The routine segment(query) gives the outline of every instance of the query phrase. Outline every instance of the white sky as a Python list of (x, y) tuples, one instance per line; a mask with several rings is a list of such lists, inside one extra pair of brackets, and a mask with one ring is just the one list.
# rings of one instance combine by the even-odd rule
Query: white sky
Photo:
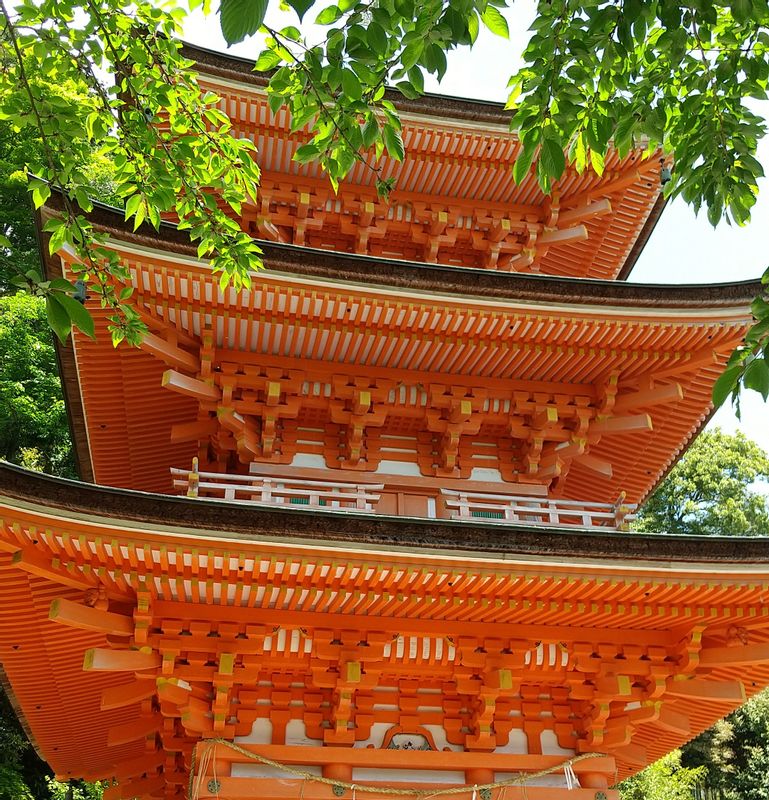
[[(760, 276), (769, 264), (769, 180), (762, 179), (759, 199), (754, 209), (752, 222), (744, 228), (730, 227), (722, 223), (715, 231), (702, 213), (698, 218), (684, 202), (674, 201), (668, 205), (631, 275), (631, 281), (661, 283), (711, 283), (752, 279)], [(514, 9), (507, 12), (511, 30), (511, 40), (500, 39), (482, 30), (473, 50), (464, 48), (449, 54), (447, 72), (440, 86), (430, 77), (426, 82), (426, 90), (470, 98), (504, 101), (507, 95), (506, 85), (510, 75), (521, 64), (520, 57), (528, 38), (526, 30), (534, 14), (534, 3), (530, 0), (517, 0)], [(728, 406), (718, 410), (711, 423), (728, 431), (741, 430), (769, 452), (769, 408), (756, 392), (743, 392), (741, 423)], [(253, 38), (228, 50), (219, 30), (218, 17), (204, 18), (198, 12), (190, 17), (185, 28), (185, 39), (197, 45), (255, 59), (261, 50), (259, 38)], [(272, 2), (267, 21), (275, 28), (297, 23), (293, 12), (280, 12)], [(759, 158), (763, 164), (769, 165), (769, 138), (760, 143)], [(310, 42), (324, 35), (326, 29), (303, 26)], [(313, 19), (318, 10), (312, 9), (306, 19)]]

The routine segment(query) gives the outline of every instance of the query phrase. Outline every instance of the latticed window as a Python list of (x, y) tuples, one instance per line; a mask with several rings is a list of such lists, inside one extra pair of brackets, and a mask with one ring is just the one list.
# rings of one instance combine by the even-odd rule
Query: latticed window
[(500, 511), (480, 510), (471, 510), (471, 516), (476, 518), (497, 519), (504, 519), (504, 512)]

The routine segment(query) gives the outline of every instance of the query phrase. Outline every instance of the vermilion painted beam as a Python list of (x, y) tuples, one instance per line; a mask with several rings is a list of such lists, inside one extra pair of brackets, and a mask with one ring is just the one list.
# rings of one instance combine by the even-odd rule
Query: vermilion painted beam
[[(565, 756), (504, 753), (408, 750), (395, 750), (372, 748), (347, 748), (308, 746), (239, 744), (243, 749), (288, 765), (304, 765), (311, 766), (337, 764), (348, 765), (354, 768), (371, 768), (417, 770), (449, 770), (483, 769), (508, 772), (535, 772), (556, 766), (566, 760)], [(575, 773), (585, 772), (614, 774), (615, 760), (612, 756), (598, 755), (593, 758), (581, 760), (573, 765)], [(258, 764), (225, 745), (215, 745), (215, 760), (225, 762)]]
[(188, 423), (181, 423), (172, 425), (170, 438), (172, 442), (176, 443), (201, 440), (215, 434), (218, 429), (218, 425), (217, 421), (213, 419), (205, 420)]
[(27, 550), (20, 550), (13, 554), (11, 559), (13, 566), (35, 575), (45, 578), (61, 585), (79, 589), (87, 589), (92, 588), (98, 584), (98, 580), (88, 578), (80, 572), (70, 572), (65, 569), (58, 558), (47, 559)]
[(745, 687), (740, 681), (713, 681), (701, 679), (695, 679), (679, 681), (672, 678), (667, 680), (666, 689), (666, 694), (670, 696), (709, 702), (743, 703), (746, 699)]
[(162, 659), (158, 653), (150, 652), (144, 652), (140, 650), (117, 650), (102, 648), (93, 648), (85, 651), (83, 667), (84, 671), (127, 671), (131, 672), (152, 669), (159, 667)]
[(588, 453), (575, 457), (575, 462), (581, 466), (603, 476), (609, 480), (613, 475), (613, 468), (611, 463)]
[(141, 718), (114, 726), (108, 729), (107, 736), (107, 746), (111, 747), (120, 745), (146, 738), (157, 731), (160, 723), (159, 718), (154, 715)]
[(539, 236), (536, 242), (537, 246), (544, 245), (554, 245), (578, 241), (582, 241), (588, 239), (588, 231), (584, 225), (579, 225), (571, 228), (564, 228), (545, 232)]
[(52, 600), (49, 612), (49, 619), (71, 627), (87, 630), (97, 631), (118, 636), (131, 636), (134, 631), (134, 622), (132, 617), (97, 609), (63, 598)]
[(617, 413), (627, 411), (638, 408), (666, 403), (674, 403), (683, 399), (683, 389), (679, 383), (666, 384), (652, 389), (635, 392), (617, 396), (612, 410)]
[(101, 710), (111, 710), (136, 704), (153, 696), (156, 691), (155, 679), (146, 679), (103, 689), (100, 706)]
[(611, 201), (607, 198), (573, 208), (559, 213), (558, 223), (561, 227), (595, 217), (611, 213), (612, 209)]
[(692, 734), (690, 718), (687, 715), (667, 707), (663, 704), (659, 711), (659, 715), (656, 722), (661, 727), (671, 732), (688, 736)]
[[(208, 782), (204, 781), (199, 796), (200, 800), (211, 797), (233, 800), (252, 800), (257, 797), (266, 800), (296, 800), (300, 790), (307, 800), (336, 800), (332, 787), (298, 779), (244, 778), (220, 777), (218, 791), (212, 793), (208, 788)], [(505, 788), (505, 800), (595, 800), (596, 789), (576, 788), (572, 789), (537, 786), (520, 786), (512, 785)], [(392, 800), (392, 794), (385, 788), (393, 783), (384, 781), (379, 783), (383, 788), (381, 793), (366, 792), (365, 796), (366, 800)], [(451, 784), (433, 784), (408, 782), (403, 785), (410, 789), (437, 789), (448, 788)], [(619, 800), (619, 791), (605, 788), (602, 793), (607, 800)], [(461, 800), (468, 800), (474, 792), (473, 785), (468, 785), (466, 794), (456, 795)]]
[(170, 366), (196, 373), (200, 372), (200, 361), (196, 356), (181, 348), (154, 334), (146, 332), (139, 346), (143, 350), (160, 359)]
[(631, 433), (631, 432), (652, 431), (653, 425), (651, 417), (647, 414), (638, 414), (640, 415), (618, 416), (614, 416), (601, 420), (597, 420), (591, 424), (589, 430), (591, 434)]
[(755, 644), (726, 647), (711, 647), (703, 648), (699, 654), (699, 666), (712, 668), (721, 667), (732, 667), (748, 665), (755, 665), (769, 663), (769, 643), (759, 643)]
[(215, 401), (219, 399), (221, 394), (218, 388), (201, 380), (184, 375), (174, 370), (167, 370), (162, 377), (162, 386), (182, 394), (201, 400)]
[[(438, 619), (415, 619), (407, 617), (389, 619), (385, 617), (369, 618), (347, 614), (293, 611), (278, 611), (265, 608), (245, 608), (241, 610), (230, 606), (208, 605), (202, 613), (208, 621), (230, 621), (241, 613), (249, 623), (283, 627), (339, 629), (373, 630), (407, 634), (446, 635), (447, 624), (451, 625), (452, 634), (493, 638), (497, 637), (557, 643), (563, 641), (594, 641), (646, 645), (672, 645), (680, 640), (681, 635), (664, 631), (656, 631), (564, 625), (507, 624), (449, 621)], [(189, 605), (171, 601), (154, 601), (153, 608), (156, 618), (181, 619), (195, 617)]]

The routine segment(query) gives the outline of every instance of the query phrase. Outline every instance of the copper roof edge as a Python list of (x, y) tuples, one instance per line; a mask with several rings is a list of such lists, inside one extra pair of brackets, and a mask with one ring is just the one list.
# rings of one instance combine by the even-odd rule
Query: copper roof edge
[[(387, 88), (385, 97), (405, 113), (456, 119), (462, 121), (492, 124), (509, 124), (512, 117), (511, 111), (505, 109), (503, 103), (431, 93), (426, 93), (415, 99), (407, 99), (398, 91)], [(253, 71), (254, 60), (206, 48), (186, 42), (182, 42), (181, 54), (195, 63), (199, 72), (209, 76), (232, 80), (259, 88), (266, 88), (271, 73)]]
[(91, 484), (38, 473), (0, 461), (0, 499), (20, 501), (55, 513), (72, 512), (108, 519), (112, 525), (122, 520), (147, 526), (171, 526), (186, 529), (191, 536), (207, 531), (251, 537), (290, 537), (310, 544), (335, 543), (449, 551), (474, 551), (507, 557), (516, 555), (561, 558), (581, 557), (631, 561), (676, 561), (692, 563), (769, 563), (769, 537), (691, 536), (587, 530), (544, 526), (536, 528), (522, 524), (506, 524), (398, 517), (373, 514), (256, 507), (241, 503), (149, 493)]
[[(268, 269), (308, 277), (372, 284), (377, 286), (456, 295), (475, 298), (594, 305), (622, 305), (632, 308), (650, 308), (669, 309), (682, 308), (745, 307), (746, 315), (750, 303), (761, 290), (761, 279), (713, 284), (646, 284), (621, 281), (527, 274), (389, 259), (317, 249), (258, 240)], [(117, 240), (197, 259), (196, 249), (185, 232), (172, 223), (162, 222), (158, 230), (145, 223), (136, 231), (125, 221), (122, 210), (96, 202), (88, 217), (93, 224)], [(61, 196), (54, 191), (45, 206), (54, 211), (61, 208)]]

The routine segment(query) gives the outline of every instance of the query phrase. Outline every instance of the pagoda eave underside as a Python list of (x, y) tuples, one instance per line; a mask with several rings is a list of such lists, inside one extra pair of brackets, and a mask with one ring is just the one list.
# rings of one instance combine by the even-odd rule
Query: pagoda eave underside
[[(627, 274), (637, 254), (636, 242), (646, 238), (660, 210), (659, 162), (639, 148), (621, 159), (613, 148), (608, 152), (602, 177), (589, 169), (580, 175), (570, 166), (548, 199), (542, 194), (533, 172), (517, 186), (511, 174), (521, 144), (509, 129), (510, 114), (501, 105), (430, 96), (411, 102), (394, 92), (391, 97), (401, 111), (406, 158), (400, 163), (384, 155), (374, 166), (372, 153), (366, 154), (367, 164), (356, 163), (336, 194), (316, 164), (298, 164), (292, 160), (293, 152), (311, 136), (307, 128), (291, 134), (287, 109), (271, 113), (264, 88), (266, 77), (244, 71), (243, 61), (188, 46), (185, 53), (197, 63), (201, 86), (221, 96), (220, 108), (232, 119), (234, 133), (254, 140), (262, 173), (260, 203), (243, 209), (242, 226), (251, 233), (277, 241), (389, 257), (504, 270), (610, 279)], [(374, 184), (376, 178), (395, 180), (395, 190), (386, 204), (377, 197)]]
[[(4, 570), (0, 654), (16, 699), (42, 753), (61, 776), (133, 777), (154, 773), (183, 788), (184, 761), (199, 736), (246, 736), (257, 718), (280, 713), (280, 681), (325, 687), (325, 670), (338, 674), (329, 642), (342, 636), (347, 660), (359, 658), (383, 688), (413, 674), (427, 690), (434, 680), (461, 705), (464, 727), (484, 726), (473, 714), (472, 695), (503, 668), (513, 683), (496, 689), (490, 711), (497, 734), (523, 724), (529, 738), (550, 716), (534, 719), (534, 698), (553, 693), (561, 740), (578, 751), (609, 752), (625, 776), (698, 733), (769, 682), (769, 614), (763, 601), (769, 584), (769, 551), (765, 540), (611, 535), (450, 523), (245, 508), (234, 504), (145, 495), (47, 478), (0, 465), (0, 540)], [(204, 731), (218, 717), (177, 712), (160, 678), (183, 680), (202, 687), (218, 680), (215, 663), (226, 654), (230, 678), (224, 726)], [(497, 745), (480, 735), (464, 744), (483, 753)], [(434, 724), (435, 712), (410, 709), (422, 724)], [(383, 721), (398, 725), (397, 713), (377, 712)], [(518, 705), (524, 697), (524, 718), (508, 717)], [(358, 707), (363, 708), (370, 689), (359, 687)], [(329, 702), (324, 716), (348, 713)], [(382, 644), (395, 636), (406, 642), (397, 648)], [(270, 679), (276, 688), (245, 689)], [(366, 728), (368, 717), (359, 717), (356, 729)], [(291, 714), (302, 719), (301, 702)], [(567, 739), (570, 725), (578, 739)]]
[[(192, 422), (230, 403), (237, 413), (258, 413), (258, 407), (236, 398), (260, 389), (265, 380), (278, 381), (284, 427), (326, 427), (349, 412), (331, 407), (354, 385), (366, 380), (383, 435), (417, 436), (416, 422), (427, 414), (425, 425), (442, 425), (431, 406), (459, 403), (468, 434), (440, 474), (467, 477), (487, 448), (507, 436), (526, 436), (538, 414), (545, 422), (540, 459), (530, 455), (524, 482), (543, 480), (552, 468), (554, 448), (582, 435), (596, 464), (612, 464), (597, 474), (575, 461), (560, 483), (563, 496), (609, 502), (625, 491), (631, 503), (644, 496), (709, 414), (711, 387), (731, 349), (742, 339), (750, 320), (748, 305), (758, 286), (752, 283), (701, 287), (651, 287), (420, 266), (265, 244), (266, 271), (254, 275), (252, 290), (220, 292), (208, 267), (192, 258), (173, 229), (134, 236), (117, 226), (115, 215), (105, 211), (95, 219), (105, 226), (134, 280), (134, 300), (153, 333), (142, 348), (111, 348), (102, 311), (96, 310), (98, 339), (76, 338), (75, 351), (63, 350), (65, 384), (79, 434), (81, 460), (91, 464), (96, 482), (155, 491), (170, 490), (169, 466), (187, 467), (196, 449), (188, 442), (172, 442), (172, 426)], [(288, 444), (274, 452), (280, 463), (288, 464), (297, 445)], [(213, 365), (211, 391), (200, 384), (205, 359)], [(354, 467), (375, 474), (374, 449)], [(331, 444), (320, 442), (307, 452), (328, 455)], [(620, 421), (602, 422), (608, 411), (615, 403)], [(50, 275), (63, 269), (56, 258), (47, 259)], [(515, 471), (503, 474), (504, 480), (517, 480)]]

